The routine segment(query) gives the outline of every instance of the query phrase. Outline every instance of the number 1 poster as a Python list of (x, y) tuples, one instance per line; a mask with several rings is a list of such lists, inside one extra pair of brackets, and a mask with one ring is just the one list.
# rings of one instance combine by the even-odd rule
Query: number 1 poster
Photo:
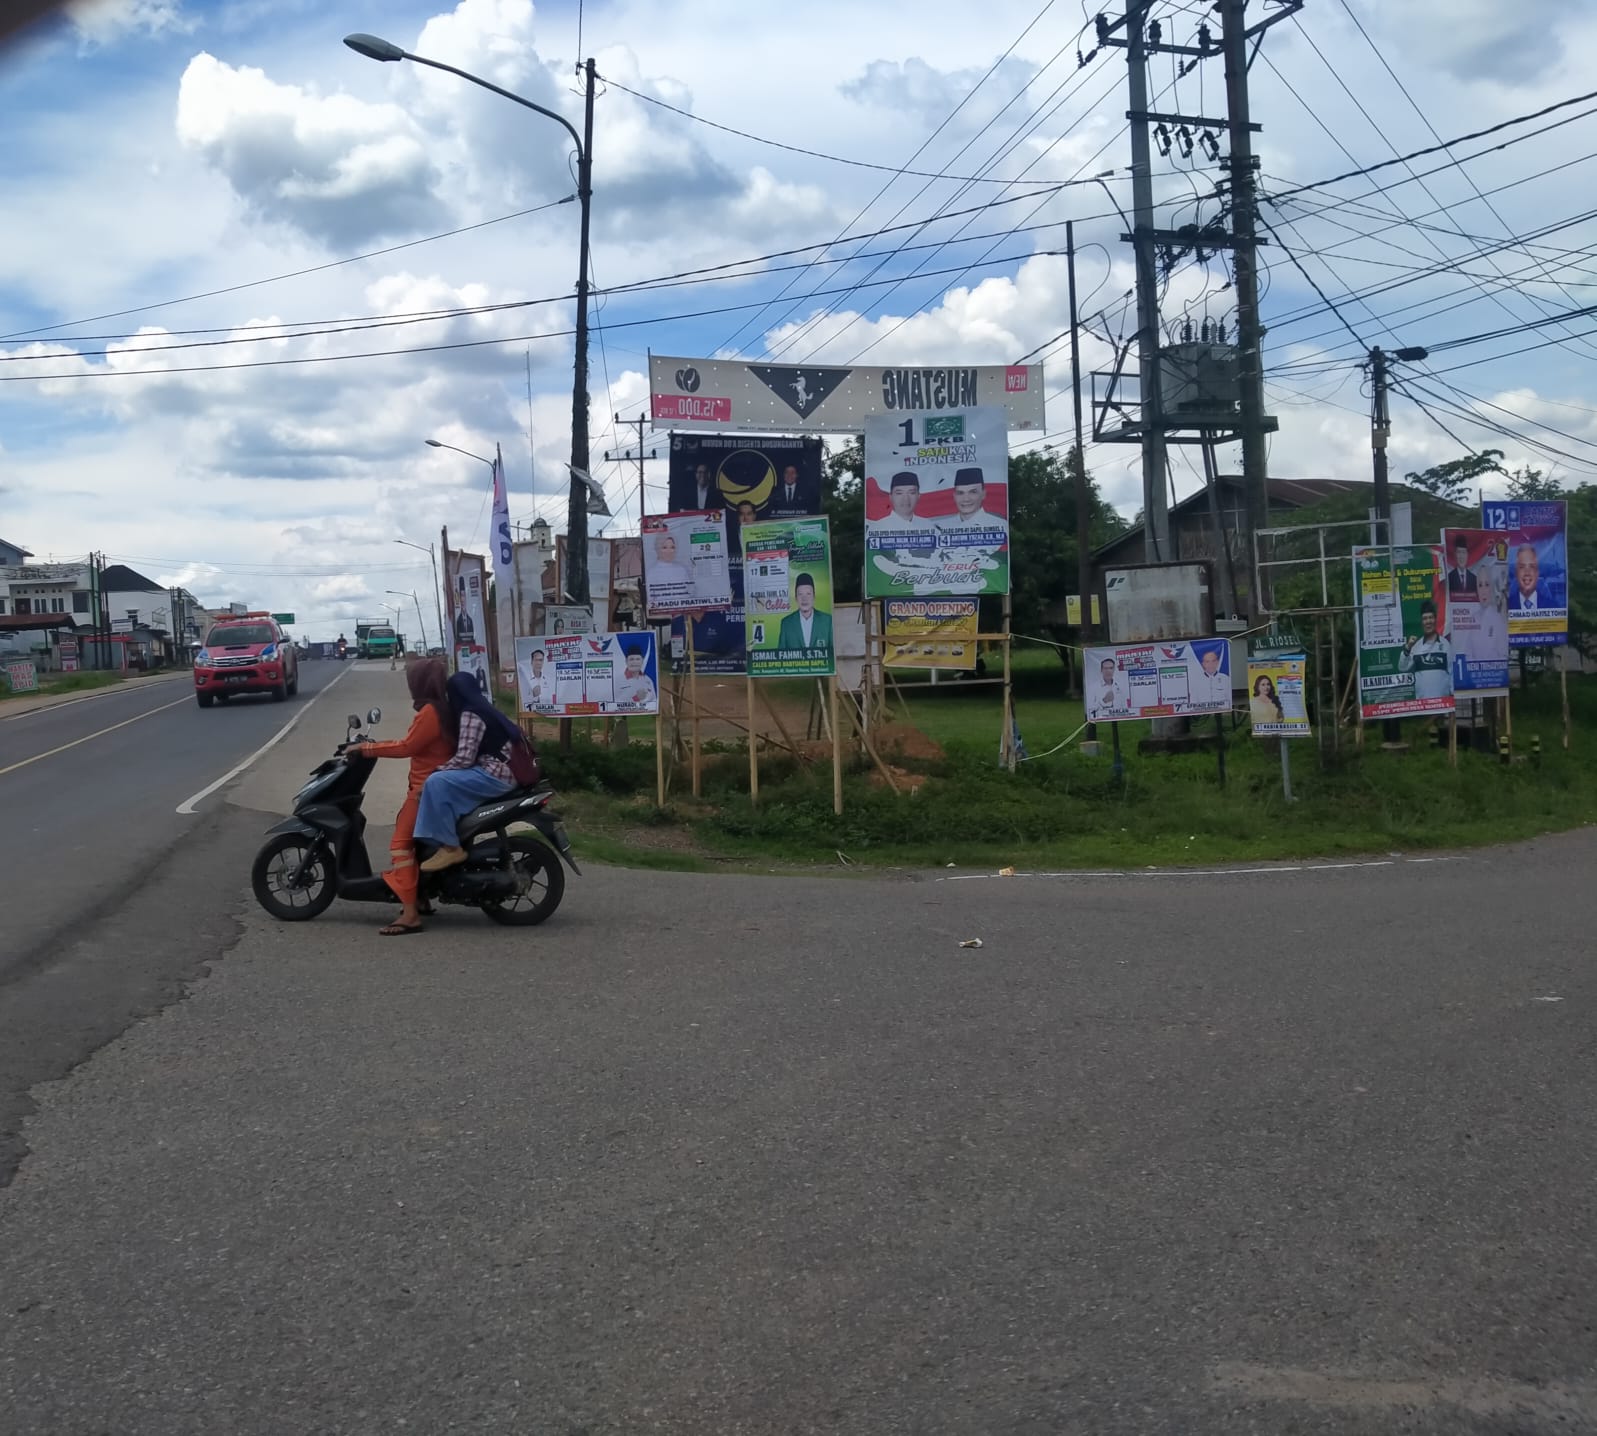
[(998, 595), (1010, 593), (1007, 412), (1000, 406), (985, 406), (932, 415), (873, 415), (865, 424), (866, 597), (899, 598)]

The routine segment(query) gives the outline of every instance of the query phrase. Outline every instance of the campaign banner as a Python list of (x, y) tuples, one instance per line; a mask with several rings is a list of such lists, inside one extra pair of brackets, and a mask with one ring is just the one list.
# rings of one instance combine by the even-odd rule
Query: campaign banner
[(1230, 643), (1223, 637), (1086, 648), (1084, 658), (1087, 690), (1086, 715), (1091, 722), (1106, 722), (1230, 713), (1233, 704), (1230, 668)]
[(592, 605), (544, 605), (544, 636), (560, 636), (591, 633), (597, 631)]
[(1440, 625), (1451, 646), (1454, 697), (1505, 697), (1509, 690), (1510, 618), (1508, 604), (1511, 579), (1509, 563), (1510, 541), (1501, 531), (1449, 528), (1442, 531), (1443, 570), (1439, 572), (1432, 592), (1440, 615)]
[(823, 517), (758, 521), (742, 526), (747, 670), (754, 677), (831, 676), (837, 671), (832, 618), (833, 597), (828, 520)]
[(474, 673), (484, 693), (492, 693), (489, 670), (487, 645), (488, 633), (484, 612), (486, 585), (486, 565), (482, 556), (461, 551), (449, 551), (447, 558), (453, 629), (453, 647), (456, 671)]
[(652, 425), (685, 430), (764, 430), (854, 433), (873, 415), (941, 414), (981, 406), (1003, 406), (1011, 430), (1045, 430), (1044, 374), (1042, 365), (907, 367), (796, 365), (757, 363), (733, 359), (684, 358), (653, 355), (649, 361)]
[(747, 670), (743, 566), (740, 558), (729, 562), (729, 576), (732, 593), (731, 603), (725, 608), (692, 614), (691, 620), (681, 614), (672, 619), (671, 644), (675, 671), (686, 672), (688, 664), (686, 649), (687, 622), (691, 621), (694, 647), (693, 665), (699, 674), (742, 675)]
[(540, 638), (524, 637), (516, 639), (518, 699), (522, 711), (553, 718), (653, 714), (659, 711), (657, 650), (653, 631), (645, 630), (620, 633), (592, 633)]
[(933, 669), (974, 671), (976, 665), (979, 604), (977, 599), (888, 599), (883, 601), (884, 666), (888, 668)]
[(821, 489), (823, 446), (819, 437), (784, 437), (738, 434), (675, 434), (671, 435), (668, 475), (668, 508), (675, 513), (725, 508), (735, 550), (737, 529), (744, 523), (759, 519), (812, 515), (822, 512)]
[(725, 608), (731, 601), (726, 515), (724, 509), (713, 509), (642, 517), (644, 577), (648, 613), (660, 615)]
[(514, 681), (512, 660), (515, 628), (514, 615), (515, 576), (513, 541), (509, 517), (507, 481), (502, 456), (496, 444), (496, 454), (492, 467), (492, 549), (495, 591), (496, 646), (501, 675), (501, 686), (508, 689)]
[(1008, 426), (1003, 409), (989, 406), (929, 417), (878, 416), (866, 419), (864, 441), (866, 595), (885, 598), (1008, 593), (1010, 589), (1008, 514)]
[(1567, 504), (1563, 501), (1526, 502), (1489, 500), (1482, 503), (1482, 529), (1502, 533), (1507, 540), (1509, 641), (1511, 647), (1556, 646), (1568, 643), (1568, 589)]
[(1367, 720), (1450, 713), (1454, 711), (1452, 656), (1434, 591), (1442, 567), (1441, 549), (1435, 545), (1393, 548), (1354, 548), (1352, 558), (1358, 641), (1358, 677), (1361, 718)]
[(1272, 654), (1267, 656), (1251, 657), (1248, 664), (1248, 688), (1251, 729), (1254, 736), (1303, 737), (1312, 736), (1307, 712), (1305, 691), (1306, 657), (1301, 654)]

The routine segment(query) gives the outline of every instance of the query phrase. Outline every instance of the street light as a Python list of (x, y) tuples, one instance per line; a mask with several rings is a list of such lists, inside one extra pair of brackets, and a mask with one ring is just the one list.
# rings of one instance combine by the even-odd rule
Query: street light
[(411, 53), (392, 43), (370, 34), (358, 33), (345, 36), (345, 46), (366, 57), (383, 63), (407, 60), (453, 74), (559, 123), (568, 133), (576, 149), (580, 219), (579, 266), (576, 290), (575, 350), (572, 408), (571, 479), (568, 503), (568, 554), (569, 590), (575, 602), (586, 605), (590, 597), (587, 550), (589, 489), (578, 476), (589, 469), (588, 354), (588, 310), (591, 201), (591, 165), (596, 70), (592, 58), (585, 62), (586, 87), (583, 134), (579, 136), (575, 128), (562, 115), (457, 67)]
[(483, 463), (493, 469), (494, 461), (475, 454), (453, 445), (429, 438), (423, 441), (429, 446), (436, 448), (447, 449)]
[(444, 638), (443, 606), (434, 546), (430, 543), (426, 546), (402, 539), (395, 539), (396, 543), (429, 553), (434, 575), (435, 602), (437, 606), (437, 611), (440, 645), (444, 650), (447, 658), (448, 646)]
[[(408, 594), (403, 591), (387, 590), (390, 595), (403, 597), (408, 596), (412, 597), (418, 616), (418, 622), (424, 653), (428, 646), (424, 620), (416, 591), (412, 590)], [(440, 646), (442, 647), (442, 634), (440, 634), (441, 641)]]

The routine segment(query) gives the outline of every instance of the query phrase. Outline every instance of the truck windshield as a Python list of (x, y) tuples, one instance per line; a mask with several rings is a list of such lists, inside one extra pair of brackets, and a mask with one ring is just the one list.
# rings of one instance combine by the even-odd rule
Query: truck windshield
[(396, 635), (391, 627), (375, 627), (369, 630), (368, 636), (372, 638), (392, 638)]

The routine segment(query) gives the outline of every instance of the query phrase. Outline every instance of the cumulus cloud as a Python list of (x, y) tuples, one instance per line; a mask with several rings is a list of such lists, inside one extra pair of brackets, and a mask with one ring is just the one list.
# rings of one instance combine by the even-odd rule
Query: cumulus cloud
[(195, 28), (195, 21), (184, 13), (180, 0), (66, 0), (65, 14), (82, 39), (91, 45), (104, 45), (130, 34), (158, 35), (164, 32), (187, 33)]

